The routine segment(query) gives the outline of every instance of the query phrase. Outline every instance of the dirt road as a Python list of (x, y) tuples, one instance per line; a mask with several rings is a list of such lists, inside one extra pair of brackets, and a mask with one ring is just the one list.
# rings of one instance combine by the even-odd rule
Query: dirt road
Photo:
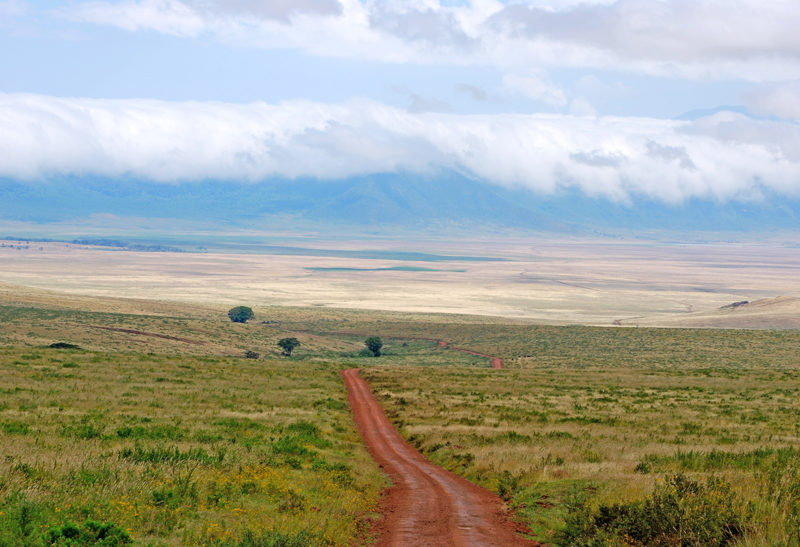
[[(492, 369), (503, 369), (503, 364), (501, 358), (472, 350), (471, 349), (452, 346), (446, 341), (436, 338), (408, 336), (393, 336), (390, 338), (394, 338), (404, 340), (418, 340), (435, 342), (442, 348), (478, 356), (490, 359)], [(369, 333), (349, 331), (337, 331), (331, 334), (357, 335), (364, 336), (369, 336)]]
[(189, 339), (156, 333), (147, 332), (134, 329), (109, 327), (93, 325), (88, 325), (89, 328), (117, 332), (142, 336), (153, 337), (167, 340), (184, 342), (185, 343), (196, 345), (206, 345), (205, 341)]
[(379, 527), (380, 537), (378, 546), (491, 546), (536, 545), (515, 533), (515, 526), (505, 515), (501, 498), (469, 482), (440, 467), (433, 465), (403, 439), (391, 424), (366, 383), (359, 375), (356, 369), (342, 371), (355, 421), (364, 442), (373, 457), (394, 482), (383, 503), (384, 517)]
[(444, 341), (440, 341), (439, 343), (441, 347), (444, 347), (452, 350), (486, 358), (491, 359), (491, 365), (493, 369), (502, 369), (503, 367), (502, 360), (498, 357), (475, 351), (469, 349), (450, 346)]

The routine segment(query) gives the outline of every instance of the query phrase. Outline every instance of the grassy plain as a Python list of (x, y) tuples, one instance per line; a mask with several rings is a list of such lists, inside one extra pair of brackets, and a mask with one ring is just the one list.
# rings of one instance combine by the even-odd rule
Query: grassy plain
[[(570, 517), (570, 498), (581, 494), (590, 508), (641, 501), (671, 474), (685, 473), (694, 480), (717, 476), (734, 485), (737, 512), (748, 526), (740, 543), (795, 545), (800, 539), (800, 507), (796, 502), (800, 464), (800, 333), (793, 331), (706, 331), (651, 329), (603, 329), (583, 327), (535, 327), (527, 339), (514, 327), (497, 326), (484, 330), (507, 340), (497, 348), (515, 368), (500, 371), (461, 368), (424, 370), (376, 367), (363, 372), (398, 427), (432, 460), (496, 491), (511, 501), (541, 541), (558, 542)], [(488, 349), (492, 343), (476, 333), (473, 347)], [(460, 329), (465, 343), (472, 332), (469, 327)]]
[(384, 480), (362, 446), (351, 422), (337, 367), (320, 362), (297, 365), (274, 360), (114, 352), (110, 353), (44, 348), (0, 349), (0, 437), (4, 455), (0, 465), (0, 545), (37, 544), (50, 529), (92, 521), (114, 524), (137, 542), (156, 545), (231, 544), (284, 540), (287, 545), (349, 545), (369, 540), (365, 532)]
[[(370, 542), (369, 529), (380, 490), (386, 483), (355, 433), (338, 371), (343, 367), (369, 365), (371, 359), (360, 354), (364, 337), (323, 335), (289, 329), (280, 319), (258, 310), (256, 321), (235, 325), (218, 309), (186, 304), (71, 296), (22, 287), (4, 286), (0, 317), (0, 446), (0, 545), (46, 543), (47, 534), (84, 533), (96, 522), (143, 544), (296, 545), (350, 545)], [(415, 363), (472, 365), (477, 358), (436, 351), (437, 343), (421, 340), (386, 340), (383, 363), (409, 366)], [(291, 359), (279, 358), (278, 338), (296, 334), (302, 343)], [(315, 310), (287, 309), (294, 329), (316, 323)], [(50, 349), (52, 343), (76, 344), (80, 349)], [(244, 359), (245, 351), (258, 351), (260, 359)]]
[[(800, 544), (800, 446), (800, 332), (787, 330), (725, 330), (609, 327), (615, 318), (624, 325), (675, 324), (770, 327), (798, 325), (798, 301), (779, 294), (800, 294), (797, 249), (748, 247), (551, 244), (510, 241), (500, 245), (435, 243), (416, 250), (436, 256), (432, 267), (388, 241), (366, 256), (355, 243), (331, 242), (328, 253), (282, 255), (137, 253), (47, 244), (27, 249), (0, 248), (1, 273), (0, 290), (0, 435), (5, 457), (0, 470), (0, 537), (39, 537), (50, 528), (96, 521), (112, 523), (142, 544), (244, 543), (256, 538), (343, 545), (363, 541), (383, 479), (355, 436), (337, 370), (361, 366), (400, 430), (434, 460), (508, 498), (539, 539), (569, 544), (563, 531), (597, 510), (647, 499), (677, 472), (699, 481), (718, 476), (734, 486), (730, 499), (709, 485), (708, 490), (735, 510), (734, 520), (747, 524), (735, 538), (740, 544)], [(507, 370), (491, 371), (487, 359), (441, 348), (436, 340), (501, 357)], [(358, 355), (366, 335), (383, 336), (387, 355), (377, 360)], [(257, 319), (245, 325), (231, 325), (224, 313), (238, 303), (253, 306)], [(294, 335), (303, 343), (291, 360), (279, 358), (278, 338)], [(717, 309), (733, 301), (771, 298), (749, 308)], [(494, 262), (442, 259), (445, 255), (504, 258)], [(78, 344), (83, 350), (46, 349), (58, 341)], [(608, 327), (545, 325), (540, 322), (599, 323)], [(260, 353), (261, 360), (242, 359), (246, 350)]]

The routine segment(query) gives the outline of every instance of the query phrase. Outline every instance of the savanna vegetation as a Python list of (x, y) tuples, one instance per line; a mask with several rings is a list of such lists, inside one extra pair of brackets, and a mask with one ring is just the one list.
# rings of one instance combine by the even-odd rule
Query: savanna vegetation
[[(363, 371), (396, 425), (429, 459), (501, 494), (540, 540), (556, 544), (680, 545), (745, 544), (795, 545), (800, 541), (800, 401), (800, 338), (797, 333), (761, 332), (687, 332), (597, 329), (564, 327), (563, 356), (543, 350), (541, 365), (526, 357), (515, 362), (525, 367), (499, 371), (458, 368), (444, 369), (374, 368)], [(631, 343), (629, 351), (617, 343), (621, 336)], [(681, 340), (680, 360), (671, 342)], [(523, 340), (516, 340), (520, 351), (528, 351)]]
[(111, 353), (43, 348), (0, 349), (0, 443), (4, 448), (0, 467), (0, 545), (91, 544), (100, 532), (120, 544), (130, 541), (158, 545), (349, 545), (369, 541), (368, 527), (383, 479), (363, 448), (351, 422), (337, 368), (325, 363), (308, 363), (303, 367), (287, 367), (281, 362), (227, 357), (180, 357), (151, 354)]
[[(399, 430), (430, 459), (501, 494), (539, 540), (562, 545), (615, 545), (800, 545), (800, 380), (800, 333), (793, 331), (732, 331), (538, 326), (491, 318), (303, 308), (257, 308), (259, 322), (231, 323), (222, 308), (126, 300), (69, 298), (40, 294), (4, 296), (0, 319), (0, 545), (91, 543), (249, 545), (366, 544), (380, 489), (386, 484), (355, 433), (338, 370), (359, 366)], [(503, 358), (505, 370), (489, 370), (489, 359), (444, 348), (438, 341)], [(365, 345), (365, 337), (380, 338), (380, 360)], [(293, 339), (291, 360), (279, 359), (286, 339)]]

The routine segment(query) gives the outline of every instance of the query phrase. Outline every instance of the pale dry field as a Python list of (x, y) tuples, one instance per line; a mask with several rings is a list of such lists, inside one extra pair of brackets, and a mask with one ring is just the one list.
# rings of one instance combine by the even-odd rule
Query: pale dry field
[[(64, 244), (31, 242), (27, 249), (0, 247), (0, 282), (54, 290), (79, 295), (108, 296), (192, 303), (215, 307), (244, 303), (253, 306), (281, 305), (486, 315), (559, 323), (646, 325), (797, 327), (800, 307), (800, 248), (747, 244), (709, 245), (657, 245), (595, 241), (504, 239), (460, 242), (337, 241), (308, 243), (313, 248), (418, 252), (505, 259), (501, 261), (422, 261), (266, 254), (134, 252)], [(752, 301), (778, 297), (789, 297), (754, 308), (717, 311), (721, 306), (743, 300)], [(340, 268), (367, 269), (398, 267), (429, 268), (437, 271), (313, 271), (308, 268)]]

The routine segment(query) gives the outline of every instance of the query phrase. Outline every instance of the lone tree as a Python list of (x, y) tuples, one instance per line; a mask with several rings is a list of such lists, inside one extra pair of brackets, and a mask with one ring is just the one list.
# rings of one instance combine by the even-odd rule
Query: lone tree
[(365, 345), (368, 350), (372, 353), (374, 357), (379, 357), (381, 354), (381, 349), (383, 345), (381, 338), (376, 336), (370, 336), (365, 341)]
[(254, 313), (250, 307), (242, 306), (238, 306), (233, 308), (228, 311), (228, 315), (231, 321), (237, 323), (245, 323), (249, 320), (254, 318)]
[(283, 338), (278, 341), (277, 344), (283, 351), (283, 355), (290, 357), (292, 353), (295, 348), (301, 345), (300, 341), (298, 339), (291, 337), (293, 338)]

